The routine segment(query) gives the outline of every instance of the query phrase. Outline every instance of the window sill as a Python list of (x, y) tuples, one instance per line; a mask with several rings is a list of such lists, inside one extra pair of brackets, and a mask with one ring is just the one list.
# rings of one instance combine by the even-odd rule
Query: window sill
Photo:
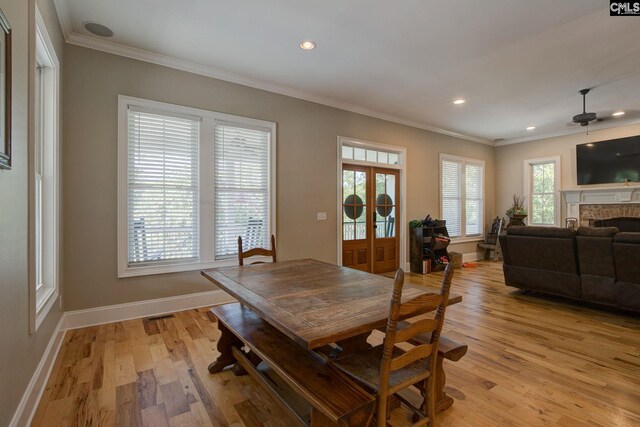
[(53, 287), (43, 287), (37, 292), (36, 301), (36, 313), (35, 330), (37, 330), (48, 314), (53, 306), (53, 305), (58, 298), (58, 294), (57, 290)]
[(484, 241), (484, 236), (475, 236), (477, 237), (459, 238), (452, 238), (450, 242), (450, 244), (454, 244), (474, 242)]
[[(232, 257), (234, 258), (211, 262), (199, 262), (183, 263), (141, 266), (137, 267), (126, 267), (118, 272), (118, 278), (123, 278), (174, 273), (196, 271), (207, 269), (232, 266), (237, 266), (238, 264), (237, 256)], [(257, 256), (251, 258), (251, 262), (260, 261), (267, 262), (271, 262), (271, 257), (263, 257)]]

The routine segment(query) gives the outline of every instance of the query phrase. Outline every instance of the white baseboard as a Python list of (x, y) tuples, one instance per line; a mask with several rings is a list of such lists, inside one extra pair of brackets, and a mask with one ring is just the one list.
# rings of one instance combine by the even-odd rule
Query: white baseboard
[(114, 322), (164, 314), (236, 301), (233, 297), (221, 290), (210, 291), (143, 301), (65, 312), (65, 329), (72, 329)]
[(476, 253), (478, 252), (473, 252), (471, 253), (467, 253), (463, 254), (463, 262), (469, 262), (476, 261), (482, 258)]
[(11, 422), (8, 427), (21, 427), (30, 425), (31, 421), (47, 383), (63, 340), (65, 332), (64, 327), (65, 314), (62, 314), (40, 361), (25, 391)]

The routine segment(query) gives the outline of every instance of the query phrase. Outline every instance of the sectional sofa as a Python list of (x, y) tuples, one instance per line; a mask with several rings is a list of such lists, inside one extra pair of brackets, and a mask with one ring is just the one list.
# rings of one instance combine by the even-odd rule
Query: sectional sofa
[(528, 227), (509, 227), (504, 235), (499, 237), (504, 260), (504, 269), (505, 285), (603, 304), (640, 312), (640, 232), (620, 232), (614, 227), (593, 228), (589, 227), (580, 227), (577, 231), (562, 228), (526, 226)]

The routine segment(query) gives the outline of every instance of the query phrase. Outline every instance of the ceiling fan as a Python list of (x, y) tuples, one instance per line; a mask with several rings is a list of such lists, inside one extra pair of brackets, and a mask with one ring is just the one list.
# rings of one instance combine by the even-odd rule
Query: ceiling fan
[(578, 124), (582, 126), (588, 126), (590, 122), (595, 121), (601, 121), (604, 119), (598, 119), (596, 112), (586, 112), (586, 95), (592, 90), (587, 88), (588, 89), (583, 89), (579, 91), (583, 98), (583, 113), (573, 116), (572, 122)]

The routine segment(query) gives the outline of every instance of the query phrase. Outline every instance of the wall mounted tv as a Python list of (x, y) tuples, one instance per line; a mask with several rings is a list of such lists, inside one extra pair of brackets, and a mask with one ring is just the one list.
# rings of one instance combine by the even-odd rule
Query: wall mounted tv
[(631, 182), (640, 182), (640, 135), (636, 136), (605, 141), (577, 145), (576, 149), (577, 165), (577, 185), (613, 183), (623, 183), (626, 179)]

